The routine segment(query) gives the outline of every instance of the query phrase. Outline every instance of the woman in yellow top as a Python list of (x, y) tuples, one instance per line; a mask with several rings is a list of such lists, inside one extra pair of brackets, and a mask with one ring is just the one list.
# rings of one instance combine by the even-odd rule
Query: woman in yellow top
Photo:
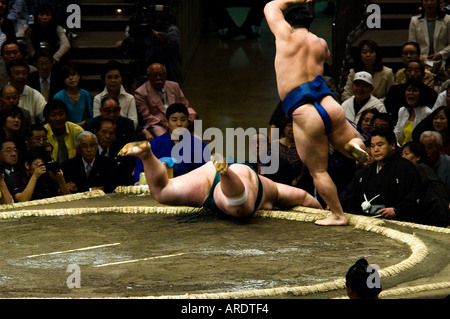
[(65, 103), (60, 100), (55, 99), (46, 104), (43, 112), (47, 123), (45, 127), (47, 130), (47, 142), (52, 145), (53, 149), (51, 156), (54, 161), (60, 164), (66, 160), (75, 157), (77, 153), (76, 148), (76, 136), (81, 132), (85, 130), (82, 127), (74, 123), (67, 121), (68, 109)]
[(423, 94), (425, 85), (422, 81), (412, 78), (407, 80), (405, 92), (406, 101), (406, 105), (401, 107), (399, 110), (397, 123), (394, 129), (394, 132), (397, 138), (397, 142), (401, 145), (403, 145), (407, 142), (412, 141), (412, 133), (414, 128), (424, 119), (432, 112), (430, 107), (423, 104)]

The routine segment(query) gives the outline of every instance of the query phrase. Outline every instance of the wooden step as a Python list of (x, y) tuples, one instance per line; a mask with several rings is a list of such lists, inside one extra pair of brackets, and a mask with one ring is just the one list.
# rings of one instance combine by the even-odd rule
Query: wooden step
[[(102, 3), (90, 2), (82, 2), (80, 6), (82, 16), (91, 16), (110, 15), (108, 16), (115, 15), (127, 15), (129, 16), (135, 12), (136, 7), (134, 3), (128, 3), (123, 1), (121, 2), (115, 2), (117, 3), (111, 2), (107, 3), (103, 2)], [(117, 9), (121, 9), (120, 13), (118, 13)]]
[(107, 30), (112, 31), (120, 31), (125, 32), (125, 28), (129, 23), (130, 17), (126, 15), (105, 15), (103, 16), (83, 16), (81, 19), (81, 31), (85, 30), (88, 31), (103, 31)]

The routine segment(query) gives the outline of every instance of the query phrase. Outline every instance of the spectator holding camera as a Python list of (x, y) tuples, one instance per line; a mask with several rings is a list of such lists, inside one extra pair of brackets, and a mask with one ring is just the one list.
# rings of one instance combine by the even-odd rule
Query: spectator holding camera
[(24, 163), (24, 169), (21, 173), (11, 175), (6, 182), (10, 192), (16, 202), (21, 202), (52, 197), (60, 195), (65, 195), (70, 193), (67, 187), (62, 171), (58, 169), (52, 169), (50, 170), (45, 161), (46, 157), (45, 153), (34, 149), (33, 151), (29, 152)]

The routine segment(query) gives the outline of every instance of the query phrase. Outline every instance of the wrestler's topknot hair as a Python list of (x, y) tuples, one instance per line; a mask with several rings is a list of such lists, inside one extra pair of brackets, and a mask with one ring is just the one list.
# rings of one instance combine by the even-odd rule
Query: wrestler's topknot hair
[(305, 6), (295, 6), (286, 12), (285, 16), (285, 20), (294, 28), (304, 28), (309, 29), (312, 22), (313, 22), (314, 18), (313, 16)]

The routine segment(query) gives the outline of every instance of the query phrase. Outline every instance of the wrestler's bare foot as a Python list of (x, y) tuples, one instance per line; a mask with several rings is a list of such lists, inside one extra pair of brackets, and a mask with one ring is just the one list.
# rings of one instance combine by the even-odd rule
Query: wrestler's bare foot
[(360, 164), (364, 166), (366, 165), (369, 160), (369, 158), (368, 154), (355, 143), (347, 143), (344, 145), (344, 149)]
[(150, 154), (151, 150), (150, 145), (148, 141), (139, 141), (137, 142), (132, 142), (128, 143), (119, 151), (118, 156), (132, 156), (141, 157), (147, 155), (145, 154)]
[(228, 164), (226, 161), (220, 154), (217, 153), (211, 156), (211, 160), (215, 166), (216, 170), (220, 175), (224, 175), (227, 173), (228, 169)]
[(340, 215), (332, 214), (331, 215), (322, 220), (318, 220), (314, 223), (317, 225), (324, 226), (343, 226), (348, 225), (348, 221), (346, 216), (344, 214)]

